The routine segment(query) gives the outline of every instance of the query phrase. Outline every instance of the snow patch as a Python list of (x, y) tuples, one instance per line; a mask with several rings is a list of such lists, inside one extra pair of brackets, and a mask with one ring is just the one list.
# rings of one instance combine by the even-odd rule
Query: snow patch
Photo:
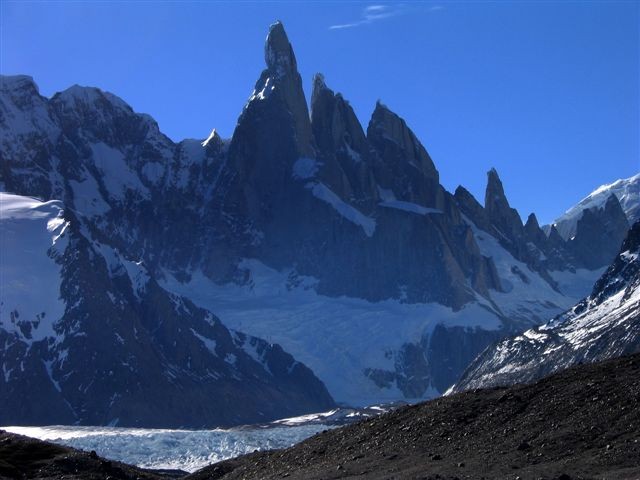
[(319, 169), (319, 164), (316, 159), (310, 158), (300, 158), (293, 164), (293, 178), (306, 180), (315, 177)]
[(260, 91), (254, 90), (249, 98), (249, 102), (256, 100), (264, 100), (269, 97), (275, 88), (275, 84), (274, 80), (269, 76), (265, 81), (263, 87)]
[(376, 220), (363, 214), (354, 207), (345, 202), (336, 194), (332, 190), (322, 183), (316, 183), (309, 183), (306, 187), (311, 189), (313, 195), (317, 198), (332, 206), (343, 218), (361, 227), (366, 235), (370, 237), (374, 234), (376, 226)]
[(131, 170), (125, 159), (125, 155), (121, 151), (101, 142), (91, 144), (92, 156), (94, 164), (102, 174), (102, 179), (106, 189), (111, 197), (116, 200), (123, 201), (128, 191), (134, 191), (146, 198), (150, 196), (148, 189), (143, 185), (135, 172)]
[(217, 356), (216, 349), (217, 344), (215, 340), (206, 337), (202, 335), (197, 332), (192, 328), (190, 328), (190, 330), (195, 337), (199, 339), (202, 343), (212, 355)]
[(132, 261), (127, 259), (116, 249), (98, 242), (94, 242), (93, 245), (101, 256), (105, 259), (110, 274), (116, 276), (124, 274), (128, 276), (135, 296), (140, 299), (142, 295), (146, 292), (146, 287), (150, 279), (150, 276), (142, 261)]
[[(536, 272), (532, 270), (525, 264), (515, 259), (508, 251), (503, 248), (495, 237), (480, 229), (467, 217), (463, 214), (463, 219), (472, 229), (475, 239), (482, 254), (493, 259), (504, 292), (491, 291), (491, 298), (507, 318), (523, 321), (531, 325), (544, 322), (572, 306), (587, 294), (592, 286), (585, 283), (576, 286), (565, 294), (557, 292)], [(572, 281), (568, 272), (558, 275), (564, 283)], [(585, 272), (581, 272), (585, 278), (590, 277)]]
[(414, 203), (404, 201), (396, 200), (392, 200), (388, 201), (384, 201), (378, 204), (383, 207), (396, 209), (420, 215), (435, 214), (442, 214), (443, 212), (438, 209), (425, 207)]

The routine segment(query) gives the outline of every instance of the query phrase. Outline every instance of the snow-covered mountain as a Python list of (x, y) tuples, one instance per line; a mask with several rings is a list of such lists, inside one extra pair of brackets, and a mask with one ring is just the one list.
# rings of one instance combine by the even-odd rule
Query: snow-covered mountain
[(485, 351), (474, 361), (452, 391), (458, 391), (531, 381), (579, 363), (594, 362), (633, 353), (640, 352), (640, 222), (636, 222), (630, 231), (619, 253), (612, 264), (596, 283), (590, 295), (568, 311), (541, 326), (528, 330), (512, 339), (508, 339)]
[(185, 298), (168, 293), (156, 284), (142, 261), (127, 260), (117, 249), (93, 239), (83, 225), (57, 201), (42, 202), (32, 198), (0, 193), (0, 236), (2, 244), (0, 306), (1, 329), (0, 424), (111, 424), (157, 426), (229, 425), (278, 418), (287, 412), (311, 412), (334, 405), (323, 385), (306, 366), (296, 361), (278, 346), (227, 328), (214, 315), (196, 306)]
[[(615, 195), (631, 226), (640, 219), (640, 173), (627, 179), (619, 179), (614, 182), (600, 186), (554, 221), (551, 225), (555, 226), (559, 234), (566, 240), (570, 239), (576, 235), (577, 225), (586, 210), (600, 210), (604, 208), (610, 196)], [(551, 227), (545, 226), (546, 231)]]
[[(207, 140), (170, 141), (148, 115), (136, 113), (120, 98), (95, 88), (74, 86), (49, 98), (42, 97), (31, 77), (2, 77), (0, 87), (0, 189), (14, 196), (38, 198), (47, 208), (65, 212), (51, 235), (66, 228), (56, 247), (28, 271), (41, 269), (57, 281), (34, 283), (17, 273), (17, 282), (42, 289), (42, 296), (15, 297), (15, 306), (2, 309), (0, 331), (21, 348), (2, 347), (2, 358), (17, 385), (28, 385), (24, 378), (35, 378), (53, 393), (64, 387), (68, 371), (81, 372), (83, 380), (71, 385), (82, 388), (75, 403), (63, 395), (80, 422), (107, 422), (125, 415), (110, 410), (104, 395), (125, 395), (129, 383), (149, 378), (171, 378), (203, 401), (225, 397), (227, 388), (214, 383), (208, 391), (193, 379), (214, 370), (222, 383), (241, 380), (248, 387), (228, 401), (236, 407), (225, 419), (238, 422), (237, 410), (276, 415), (275, 395), (253, 396), (251, 375), (283, 394), (282, 406), (297, 398), (301, 409), (318, 408), (331, 401), (300, 361), (317, 375), (337, 402), (358, 406), (384, 401), (425, 399), (445, 391), (486, 345), (552, 318), (581, 299), (615, 254), (590, 255), (587, 247), (598, 242), (620, 243), (629, 226), (619, 221), (609, 228), (598, 218), (583, 221), (579, 241), (565, 241), (553, 228), (547, 237), (532, 213), (524, 225), (517, 211), (511, 208), (496, 170), (489, 171), (484, 206), (461, 186), (452, 195), (441, 186), (434, 162), (404, 120), (379, 101), (365, 131), (345, 97), (331, 90), (321, 75), (315, 77), (309, 110), (294, 53), (281, 23), (270, 27), (265, 48), (265, 66), (229, 140), (220, 138), (214, 130)], [(9, 308), (18, 311), (23, 322), (37, 322), (37, 312), (45, 311), (48, 325), (68, 325), (63, 336), (42, 333), (43, 348), (33, 349), (12, 322)], [(57, 353), (68, 337), (92, 330), (95, 339), (76, 358)], [(133, 366), (120, 383), (101, 380), (131, 355), (149, 364), (150, 372)], [(247, 342), (279, 358), (280, 375), (253, 358)], [(127, 422), (146, 421), (144, 401), (127, 405)], [(232, 368), (245, 354), (259, 362), (236, 374)], [(139, 395), (155, 400), (160, 387), (144, 383)], [(25, 391), (1, 389), (16, 408)], [(180, 420), (186, 425), (201, 425), (195, 405), (191, 416)], [(65, 236), (69, 237), (63, 261), (52, 257), (62, 246)], [(100, 367), (88, 362), (100, 344)], [(215, 368), (205, 349), (216, 343)], [(202, 360), (194, 365), (191, 349), (201, 350)], [(132, 325), (146, 336), (141, 347)], [(612, 201), (608, 208), (615, 214), (621, 206)], [(100, 393), (83, 389), (100, 384)], [(102, 403), (81, 403), (96, 396)], [(23, 417), (46, 421), (26, 412)]]

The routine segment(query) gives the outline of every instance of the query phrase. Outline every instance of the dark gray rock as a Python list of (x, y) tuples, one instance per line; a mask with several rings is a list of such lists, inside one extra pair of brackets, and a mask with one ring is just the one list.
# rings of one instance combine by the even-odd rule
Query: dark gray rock
[(485, 202), (484, 206), (487, 217), (491, 223), (497, 230), (501, 243), (506, 244), (509, 250), (515, 253), (516, 258), (525, 258), (528, 252), (524, 245), (524, 229), (520, 216), (517, 211), (511, 207), (505, 195), (502, 183), (495, 169), (492, 169), (487, 173), (488, 179), (485, 195)]
[(374, 209), (379, 200), (379, 195), (373, 169), (369, 145), (363, 129), (348, 102), (339, 94), (335, 94), (326, 84), (322, 75), (318, 73), (314, 78), (311, 106), (311, 116), (312, 128), (320, 159), (319, 178), (342, 198), (348, 200), (368, 214)]
[(397, 199), (414, 203), (428, 207), (442, 208), (442, 190), (439, 184), (439, 175), (427, 151), (402, 119), (380, 102), (377, 102), (367, 129), (367, 138), (376, 154), (375, 165), (376, 175), (379, 184), (382, 188), (393, 191)]
[(568, 249), (588, 268), (593, 269), (606, 265), (612, 261), (619, 249), (629, 229), (628, 220), (616, 196), (611, 193), (602, 209), (585, 209), (577, 224), (576, 235), (568, 241)]

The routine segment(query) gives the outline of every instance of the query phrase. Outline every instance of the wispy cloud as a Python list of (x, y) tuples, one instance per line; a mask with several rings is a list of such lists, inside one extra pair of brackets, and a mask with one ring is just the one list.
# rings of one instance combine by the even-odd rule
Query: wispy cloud
[(364, 8), (361, 13), (361, 17), (359, 19), (352, 22), (341, 24), (331, 25), (328, 29), (341, 29), (357, 27), (362, 25), (369, 24), (394, 16), (401, 14), (404, 9), (403, 5), (369, 5)]
[[(364, 25), (371, 24), (390, 17), (402, 15), (408, 12), (410, 8), (405, 4), (373, 4), (365, 7), (362, 11), (359, 19), (353, 21), (348, 23), (331, 25), (328, 29), (333, 30), (358, 27)], [(429, 11), (433, 12), (438, 10), (442, 10), (444, 7), (437, 5), (429, 7)]]

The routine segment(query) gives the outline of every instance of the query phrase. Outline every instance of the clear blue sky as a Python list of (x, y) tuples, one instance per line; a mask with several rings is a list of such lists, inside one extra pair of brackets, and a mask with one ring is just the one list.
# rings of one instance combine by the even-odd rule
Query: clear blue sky
[(119, 95), (137, 111), (152, 114), (164, 132), (175, 141), (187, 137), (204, 138), (214, 126), (225, 136), (229, 136), (263, 66), (263, 44), (269, 23), (281, 18), (294, 47), (308, 96), (313, 73), (324, 72), (328, 85), (349, 99), (365, 128), (377, 98), (406, 119), (433, 157), (445, 187), (451, 191), (461, 183), (482, 201), (487, 169), (497, 167), (510, 200), (523, 217), (534, 210), (543, 223), (551, 220), (599, 185), (640, 172), (640, 37), (640, 2), (404, 2), (191, 2), (13, 2), (1, 1), (0, 71), (5, 74), (30, 74), (46, 97), (73, 84), (96, 86)]

